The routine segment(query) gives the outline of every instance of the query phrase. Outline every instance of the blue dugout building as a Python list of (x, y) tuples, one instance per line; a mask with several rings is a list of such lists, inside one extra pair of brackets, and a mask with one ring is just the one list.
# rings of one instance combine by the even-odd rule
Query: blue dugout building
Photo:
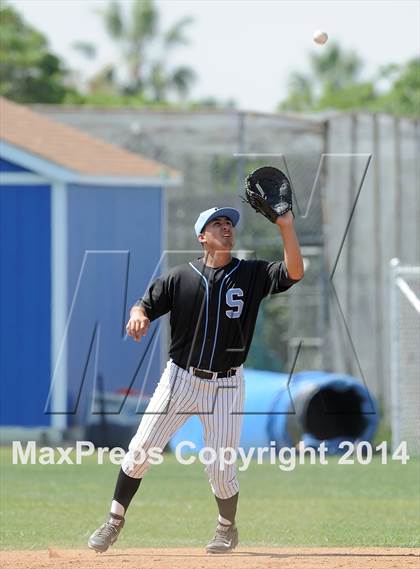
[(88, 420), (100, 377), (101, 390), (108, 392), (133, 390), (150, 394), (162, 370), (160, 333), (151, 327), (148, 336), (139, 344), (125, 338), (125, 325), (130, 306), (144, 291), (151, 279), (162, 270), (165, 245), (165, 189), (179, 184), (179, 174), (163, 165), (123, 150), (33, 112), (24, 107), (0, 97), (0, 426), (5, 427), (39, 427), (63, 430), (70, 426), (83, 426)]

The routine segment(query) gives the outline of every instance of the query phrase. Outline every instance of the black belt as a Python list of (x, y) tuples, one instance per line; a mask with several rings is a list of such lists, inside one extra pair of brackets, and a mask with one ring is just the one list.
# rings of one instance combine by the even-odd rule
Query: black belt
[(231, 368), (225, 371), (213, 372), (205, 370), (202, 370), (198, 368), (190, 367), (190, 372), (197, 377), (204, 379), (210, 379), (229, 378), (235, 375), (237, 370), (235, 368)]

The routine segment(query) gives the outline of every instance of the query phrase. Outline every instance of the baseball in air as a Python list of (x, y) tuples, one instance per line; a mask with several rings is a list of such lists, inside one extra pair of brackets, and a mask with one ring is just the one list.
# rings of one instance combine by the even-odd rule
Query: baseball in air
[(328, 39), (328, 35), (327, 33), (320, 30), (316, 30), (313, 35), (313, 38), (314, 42), (320, 45), (322, 45), (326, 43)]

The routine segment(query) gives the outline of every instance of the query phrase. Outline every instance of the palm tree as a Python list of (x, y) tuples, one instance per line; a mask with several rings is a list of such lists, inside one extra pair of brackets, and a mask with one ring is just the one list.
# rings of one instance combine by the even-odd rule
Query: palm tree
[(358, 84), (360, 74), (363, 64), (360, 58), (353, 52), (345, 52), (337, 43), (332, 43), (321, 53), (310, 53), (310, 70), (308, 74), (296, 72), (290, 76), (288, 94), (285, 100), (279, 104), (279, 110), (293, 110), (297, 111), (312, 110), (319, 107), (319, 103), (328, 99), (329, 94)]
[(87, 60), (92, 60), (96, 57), (97, 53), (97, 49), (95, 45), (90, 42), (84, 41), (77, 41), (72, 43), (72, 48), (77, 51), (84, 56)]
[(313, 82), (309, 76), (298, 72), (293, 72), (288, 81), (289, 93), (286, 100), (281, 103), (280, 108), (282, 110), (304, 111), (312, 108), (314, 98), (313, 89)]
[(111, 64), (107, 64), (100, 69), (93, 77), (91, 77), (88, 83), (90, 93), (98, 93), (107, 94), (105, 93), (116, 95), (118, 94), (115, 75), (115, 67)]
[(167, 77), (165, 73), (164, 67), (160, 61), (156, 61), (156, 62), (152, 64), (149, 77), (148, 93), (152, 100), (158, 102), (164, 101), (167, 97), (168, 83)]
[(132, 5), (131, 12), (126, 18), (123, 13), (120, 4), (114, 0), (108, 3), (102, 13), (105, 28), (110, 37), (120, 46), (123, 58), (128, 70), (128, 84), (126, 90), (130, 92), (142, 91), (143, 68), (148, 45), (151, 43), (156, 36), (157, 30), (158, 14), (152, 0), (135, 0)]
[(325, 53), (321, 54), (312, 53), (310, 56), (311, 69), (313, 73), (313, 77), (316, 78), (323, 88), (328, 87), (334, 89), (340, 89), (358, 81), (363, 64), (360, 58), (353, 52), (346, 52), (336, 43), (331, 43)]
[[(167, 96), (168, 91), (174, 90), (185, 95), (188, 91), (195, 76), (193, 71), (187, 67), (181, 67), (171, 73), (167, 71), (164, 63), (170, 51), (180, 45), (188, 43), (185, 34), (185, 28), (192, 23), (192, 18), (184, 18), (174, 24), (170, 29), (163, 33), (159, 32), (159, 14), (153, 0), (133, 0), (129, 14), (124, 14), (119, 3), (113, 0), (101, 12), (107, 33), (119, 45), (128, 73), (128, 80), (124, 90), (128, 94), (147, 93), (155, 100), (164, 100)], [(162, 55), (158, 59), (152, 60), (150, 51), (152, 47), (156, 50), (156, 44), (160, 43)]]
[(187, 95), (191, 85), (194, 81), (196, 77), (194, 71), (190, 68), (186, 66), (178, 66), (172, 73), (170, 79), (170, 84), (175, 92), (176, 91), (180, 99), (185, 99)]

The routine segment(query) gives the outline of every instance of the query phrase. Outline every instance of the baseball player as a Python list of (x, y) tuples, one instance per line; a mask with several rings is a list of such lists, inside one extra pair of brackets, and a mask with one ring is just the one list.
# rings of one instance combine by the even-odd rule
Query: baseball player
[[(174, 434), (192, 414), (199, 415), (203, 428), (205, 445), (216, 450), (229, 447), (237, 449), (240, 437), (244, 399), (243, 365), (249, 349), (261, 300), (268, 295), (285, 291), (303, 277), (303, 262), (294, 226), (293, 214), (289, 211), (277, 217), (276, 221), (284, 246), (284, 260), (276, 262), (257, 260), (240, 260), (232, 256), (236, 226), (239, 220), (239, 211), (229, 207), (214, 207), (201, 213), (195, 224), (196, 235), (203, 248), (203, 256), (186, 264), (173, 268), (153, 282), (144, 297), (132, 307), (126, 330), (138, 342), (147, 333), (150, 322), (170, 312), (171, 338), (169, 352), (170, 358), (124, 459), (117, 480), (108, 520), (90, 536), (88, 546), (98, 552), (104, 552), (115, 542), (124, 525), (126, 511), (148, 468), (147, 451), (154, 447), (163, 449)], [(238, 543), (238, 532), (235, 524), (239, 487), (235, 465), (226, 465), (222, 471), (217, 460), (206, 468), (219, 513), (215, 536), (206, 546), (207, 553), (225, 553), (233, 550)]]

